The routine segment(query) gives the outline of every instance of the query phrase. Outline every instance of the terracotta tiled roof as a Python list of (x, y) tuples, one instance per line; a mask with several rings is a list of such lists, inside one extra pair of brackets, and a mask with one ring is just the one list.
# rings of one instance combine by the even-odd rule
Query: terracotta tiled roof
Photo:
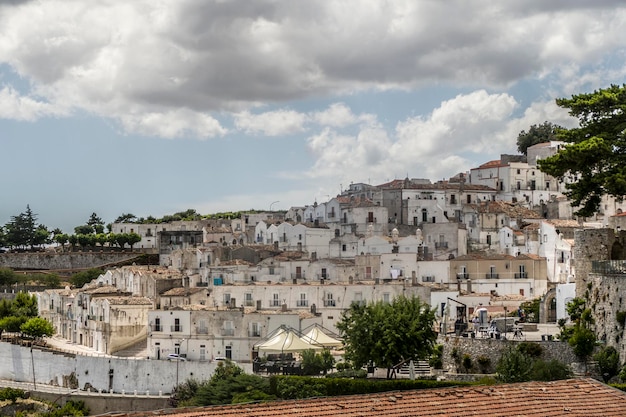
[(491, 160), (479, 166), (478, 169), (482, 169), (491, 168), (507, 166), (504, 164), (500, 161), (502, 160)]
[(198, 287), (192, 287), (188, 288), (182, 287), (176, 287), (178, 288), (173, 288), (166, 291), (161, 294), (161, 296), (186, 296), (200, 292), (205, 291), (206, 291), (206, 288)]
[(400, 180), (394, 180), (388, 183), (376, 186), (381, 189), (397, 189), (430, 190), (460, 190), (461, 188), (465, 191), (496, 191), (492, 188), (484, 185), (477, 184), (443, 181), (439, 181), (435, 183), (426, 184), (422, 183), (414, 183), (410, 181)]
[[(384, 393), (311, 399), (209, 407), (176, 411), (168, 409), (167, 416), (172, 417), (206, 417), (211, 416), (234, 417), (307, 416), (311, 417), (334, 416), (383, 416), (387, 417), (402, 416), (476, 416), (484, 417), (507, 416), (544, 417), (567, 416), (603, 417), (624, 416), (626, 408), (626, 393), (610, 387), (596, 380), (583, 378), (549, 382), (533, 382), (487, 386), (457, 387), (436, 389), (388, 392)], [(121, 417), (140, 417), (154, 416), (156, 412), (141, 412), (137, 413), (115, 415)]]
[(105, 297), (106, 301), (107, 299), (111, 305), (153, 305), (152, 301), (146, 297), (125, 297)]
[(528, 219), (539, 219), (543, 217), (533, 210), (527, 208), (517, 204), (505, 201), (491, 201), (486, 203), (481, 204), (477, 207), (479, 212), (486, 213), (502, 213), (512, 217), (520, 217)]

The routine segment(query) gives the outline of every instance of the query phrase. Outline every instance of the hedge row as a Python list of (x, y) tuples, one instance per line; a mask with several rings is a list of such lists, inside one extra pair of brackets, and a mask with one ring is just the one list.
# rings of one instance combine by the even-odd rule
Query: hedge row
[[(284, 399), (298, 398), (298, 393), (313, 393), (317, 396), (330, 396), (364, 394), (391, 391), (439, 388), (464, 385), (462, 386), (473, 385), (469, 382), (451, 381), (421, 380), (398, 379), (390, 380), (362, 379), (328, 378), (315, 378), (299, 376), (287, 376), (278, 375), (270, 377), (270, 393)], [(287, 391), (285, 387), (291, 387)]]

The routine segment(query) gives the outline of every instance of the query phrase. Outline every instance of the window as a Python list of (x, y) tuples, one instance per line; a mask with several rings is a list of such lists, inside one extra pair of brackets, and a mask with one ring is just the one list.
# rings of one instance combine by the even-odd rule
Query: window
[(253, 306), (254, 302), (252, 295), (252, 293), (245, 293), (244, 298), (245, 307), (246, 306)]
[(347, 249), (347, 248), (346, 244), (343, 244), (342, 246), (342, 250), (344, 253)]
[(199, 358), (200, 361), (205, 361), (206, 359), (206, 349), (205, 345), (200, 345)]
[(208, 334), (208, 329), (206, 320), (200, 320), (199, 323), (197, 330), (197, 333), (200, 334)]
[(335, 301), (333, 298), (333, 294), (331, 293), (326, 293), (326, 298), (324, 304), (327, 307), (335, 307)]
[(230, 345), (225, 347), (225, 357), (230, 360), (232, 360), (232, 345), (231, 347)]
[(517, 174), (521, 174), (521, 170), (519, 169), (517, 169)]
[(273, 293), (270, 305), (273, 307), (277, 307), (280, 306), (280, 302), (279, 295), (278, 293)]
[(321, 271), (321, 277), (322, 279), (326, 279), (327, 277), (327, 270), (326, 268), (322, 268)]
[(231, 294), (229, 293), (224, 293), (224, 303), (225, 305), (229, 305), (231, 301)]
[(487, 241), (487, 244), (490, 245), (491, 245), (492, 242), (491, 235), (488, 234), (486, 237)]
[(174, 327), (173, 331), (176, 332), (180, 332), (182, 331), (182, 327), (180, 323), (180, 319), (176, 318), (174, 321)]
[(367, 266), (366, 268), (365, 275), (365, 279), (371, 279), (372, 277), (372, 268), (371, 266)]
[(364, 303), (363, 299), (363, 295), (362, 292), (355, 292), (354, 297), (354, 302), (358, 304), (363, 305)]
[(517, 181), (516, 186), (517, 190), (521, 190), (521, 182), (519, 181)]
[(297, 301), (297, 307), (307, 307), (308, 305), (308, 301), (306, 297), (306, 293), (300, 293), (299, 298)]
[(390, 303), (390, 293), (383, 293), (383, 302), (386, 303)]
[(426, 209), (422, 209), (422, 222), (427, 222), (428, 218), (428, 214)]
[(261, 327), (259, 323), (257, 322), (252, 322), (254, 323), (250, 323), (249, 336), (250, 337), (260, 337), (261, 335), (260, 329)]
[(174, 348), (174, 353), (178, 355), (180, 355), (180, 345), (179, 343), (175, 343)]
[(222, 335), (225, 336), (234, 336), (234, 328), (233, 321), (225, 321), (223, 322)]
[(454, 194), (450, 196), (450, 203), (452, 204), (456, 204), (456, 194), (455, 196)]
[(161, 325), (161, 321), (159, 317), (155, 318), (154, 326), (153, 331), (157, 331), (158, 332), (162, 331)]

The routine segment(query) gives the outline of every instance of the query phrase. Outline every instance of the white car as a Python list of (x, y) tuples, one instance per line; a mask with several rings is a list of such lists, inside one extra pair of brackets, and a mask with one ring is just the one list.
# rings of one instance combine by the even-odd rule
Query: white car
[(186, 361), (186, 358), (181, 356), (178, 354), (168, 354), (167, 359), (169, 361)]

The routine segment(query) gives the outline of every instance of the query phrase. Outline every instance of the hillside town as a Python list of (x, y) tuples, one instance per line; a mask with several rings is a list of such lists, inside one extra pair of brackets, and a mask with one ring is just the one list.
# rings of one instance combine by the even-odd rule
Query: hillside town
[[(338, 337), (337, 321), (350, 304), (392, 300), (399, 295), (417, 296), (436, 309), (438, 328), (441, 335), (471, 332), (471, 319), (484, 310), (484, 321), (519, 311), (521, 303), (539, 299), (541, 324), (567, 319), (566, 306), (585, 286), (577, 276), (577, 268), (590, 269), (592, 259), (611, 260), (611, 254), (588, 250), (588, 235), (598, 234), (605, 249), (621, 238), (624, 204), (605, 196), (600, 211), (590, 218), (576, 218), (564, 193), (566, 184), (538, 170), (536, 161), (556, 153), (564, 143), (553, 141), (530, 146), (527, 155), (506, 155), (446, 180), (398, 179), (379, 185), (352, 183), (336, 197), (287, 210), (248, 214), (232, 220), (179, 221), (155, 224), (113, 223), (112, 233), (136, 233), (142, 237), (134, 249), (159, 255), (159, 265), (134, 265), (111, 268), (85, 287), (46, 290), (38, 294), (40, 315), (53, 323), (59, 337), (109, 356), (138, 345), (148, 359), (165, 360), (175, 355), (190, 361), (211, 361), (221, 357), (248, 364), (259, 356), (258, 345), (283, 327), (303, 333), (318, 327), (330, 336)], [(607, 318), (604, 338), (615, 332)]]

